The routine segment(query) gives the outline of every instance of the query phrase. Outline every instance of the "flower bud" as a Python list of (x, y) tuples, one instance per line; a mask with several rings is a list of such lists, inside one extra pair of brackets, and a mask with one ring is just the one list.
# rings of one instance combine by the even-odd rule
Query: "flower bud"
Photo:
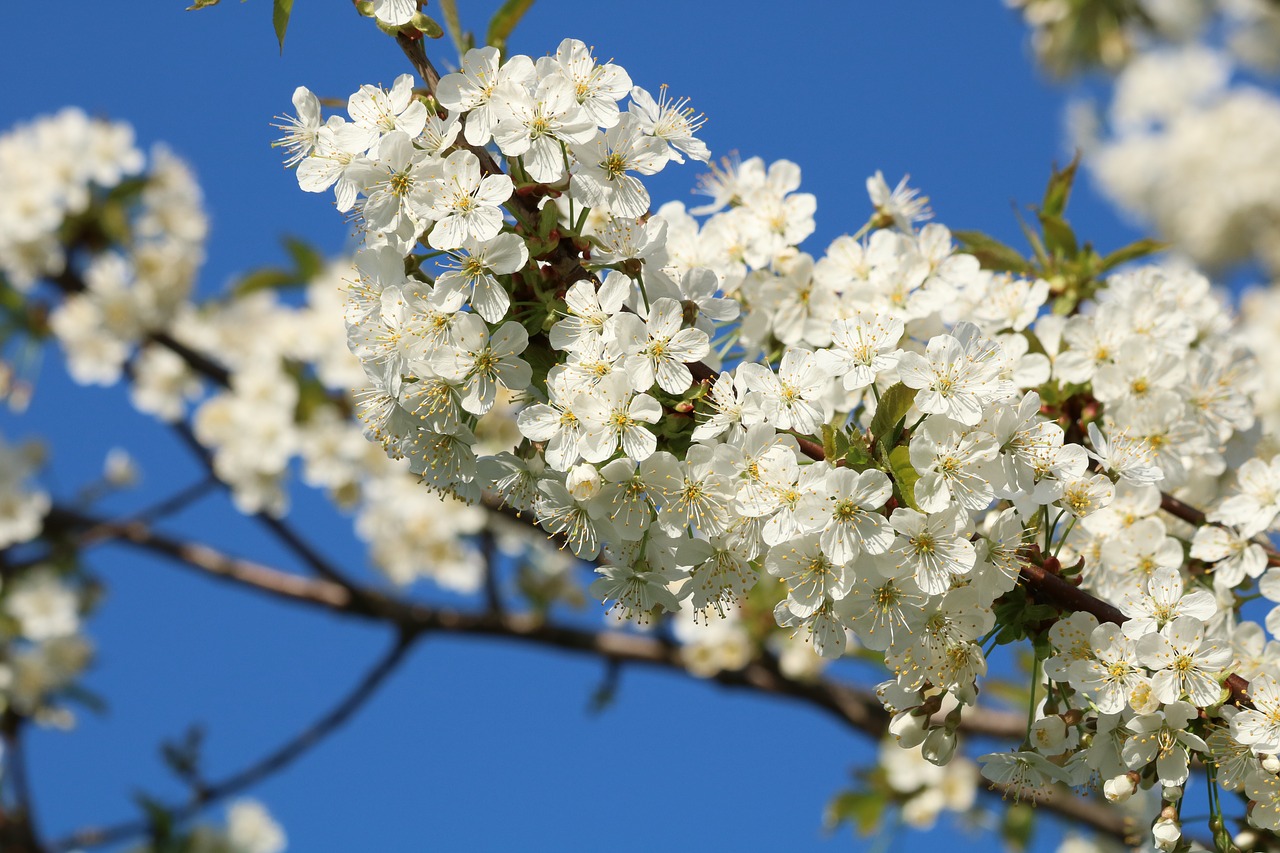
[(954, 732), (944, 727), (930, 730), (923, 741), (922, 748), (922, 754), (925, 759), (937, 766), (945, 766), (950, 762), (957, 748), (957, 739)]
[(118, 488), (125, 488), (133, 485), (140, 479), (137, 464), (131, 455), (124, 448), (114, 447), (107, 453), (104, 463), (104, 478), (109, 485)]
[(415, 12), (410, 22), (413, 27), (427, 37), (433, 39), (437, 39), (443, 37), (444, 31), (440, 24), (430, 17), (420, 11)]
[(581, 501), (590, 500), (600, 493), (602, 482), (598, 470), (592, 465), (588, 463), (579, 463), (568, 473), (566, 480), (566, 488), (575, 499)]
[(926, 717), (916, 715), (908, 711), (903, 711), (894, 716), (888, 728), (889, 732), (897, 738), (899, 745), (905, 748), (910, 748), (920, 745), (924, 740), (928, 731)]
[(1177, 821), (1168, 817), (1161, 817), (1153, 826), (1152, 833), (1157, 848), (1164, 851), (1173, 851), (1181, 837), (1181, 830)]
[(1127, 772), (1106, 781), (1103, 786), (1104, 797), (1110, 802), (1119, 804), (1129, 799), (1136, 790), (1136, 782)]
[(1178, 802), (1183, 797), (1183, 788), (1179, 785), (1169, 785), (1162, 788), (1162, 797), (1165, 802), (1174, 803)]
[(1272, 774), (1280, 773), (1280, 757), (1274, 754), (1261, 757), (1261, 766), (1267, 773)]

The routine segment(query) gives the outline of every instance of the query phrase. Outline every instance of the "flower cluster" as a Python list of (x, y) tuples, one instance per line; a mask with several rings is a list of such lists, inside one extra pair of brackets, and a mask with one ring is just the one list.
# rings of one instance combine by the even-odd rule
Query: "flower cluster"
[(1104, 136), (1084, 127), (1081, 142), (1092, 159), (1092, 170), (1102, 188), (1118, 205), (1152, 224), (1159, 234), (1200, 263), (1220, 267), (1258, 257), (1272, 272), (1280, 268), (1275, 221), (1277, 192), (1280, 187), (1280, 100), (1264, 87), (1233, 81), (1235, 69), (1227, 54), (1201, 45), (1142, 54), (1126, 66), (1117, 79)]
[[(339, 293), (344, 282), (361, 274), (345, 259), (307, 273), (304, 305), (289, 304), (269, 288), (254, 289), (197, 308), (190, 300), (193, 280), (203, 260), (207, 225), (200, 189), (189, 167), (161, 145), (144, 161), (128, 125), (89, 119), (75, 109), (25, 124), (0, 139), (0, 216), (21, 223), (5, 230), (0, 247), (0, 282), (27, 289), (43, 278), (54, 282), (62, 296), (47, 324), (65, 353), (72, 378), (81, 383), (115, 383), (127, 369), (133, 403), (139, 410), (176, 423), (194, 405), (193, 433), (209, 452), (213, 469), (243, 512), (285, 512), (291, 468), (300, 459), (304, 482), (328, 491), (338, 505), (356, 510), (355, 531), (369, 542), (373, 563), (399, 585), (427, 576), (449, 589), (471, 593), (482, 584), (482, 559), (468, 536), (482, 528), (483, 512), (416, 488), (405, 461), (391, 460), (362, 438), (360, 426), (347, 416), (354, 404), (345, 391), (365, 381), (359, 362), (347, 351)], [(0, 451), (5, 497), (0, 504), (0, 538), (7, 547), (37, 537), (50, 504), (48, 495), (26, 485), (33, 466), (22, 452), (5, 448)], [(226, 387), (212, 390), (175, 345), (226, 370)], [(493, 451), (514, 447), (510, 416), (505, 430), (498, 421), (480, 435)], [(497, 404), (502, 411), (511, 408), (505, 395)]]
[[(473, 502), (486, 494), (532, 515), (578, 557), (597, 563), (593, 593), (621, 617), (642, 623), (673, 613), (686, 633), (763, 587), (778, 623), (831, 659), (855, 644), (881, 653), (894, 677), (879, 688), (901, 743), (944, 765), (953, 756), (961, 710), (937, 720), (942, 696), (960, 709), (974, 704), (991, 643), (1037, 637), (1046, 691), (1023, 751), (986, 757), (985, 775), (1017, 792), (1057, 783), (1131, 778), (1180, 790), (1192, 755), (1219, 767), (1219, 782), (1262, 802), (1280, 779), (1264, 758), (1280, 749), (1265, 704), (1225, 706), (1227, 676), (1277, 673), (1276, 647), (1260, 648), (1261, 627), (1241, 617), (1242, 592), (1280, 590), (1264, 572), (1272, 558), (1254, 538), (1274, 527), (1280, 508), (1280, 473), (1268, 460), (1256, 417), (1260, 380), (1226, 305), (1198, 273), (1171, 265), (1114, 273), (1083, 301), (1048, 303), (1062, 283), (991, 271), (957, 248), (914, 188), (870, 178), (871, 217), (816, 258), (798, 247), (814, 230), (815, 198), (802, 192), (796, 164), (725, 161), (703, 183), (707, 206), (652, 205), (641, 178), (687, 156), (706, 159), (685, 102), (653, 101), (617, 65), (597, 63), (583, 44), (569, 39), (541, 60), (476, 49), (431, 92), (414, 96), (410, 79), (353, 94), (345, 116), (323, 117), (313, 95), (299, 88), (285, 140), (304, 190), (332, 188), (365, 236), (344, 306), (349, 343), (368, 377), (359, 401), (368, 434), (432, 488)], [(1121, 607), (1110, 622), (1039, 594), (1021, 578), (1032, 571)], [(517, 402), (518, 447), (486, 456), (475, 440), (505, 395)], [(723, 627), (722, 656), (698, 653), (712, 670), (733, 664), (741, 634)], [(1208, 508), (1208, 521), (1165, 511), (1185, 503)], [(1251, 813), (1259, 827), (1274, 821), (1267, 805)]]
[(86, 248), (112, 242), (117, 250), (95, 253), (91, 263), (81, 271), (79, 292), (69, 293), (48, 321), (65, 348), (72, 376), (82, 383), (110, 384), (116, 381), (132, 347), (148, 333), (169, 323), (190, 292), (194, 277), (203, 259), (201, 248), (207, 230), (199, 188), (186, 166), (161, 145), (152, 150), (149, 177), (145, 184), (125, 179), (140, 172), (145, 162), (129, 125), (93, 119), (72, 108), (21, 127), (5, 136), (0, 146), (0, 269), (9, 285), (25, 292), (42, 276), (63, 282), (71, 271), (71, 255)]

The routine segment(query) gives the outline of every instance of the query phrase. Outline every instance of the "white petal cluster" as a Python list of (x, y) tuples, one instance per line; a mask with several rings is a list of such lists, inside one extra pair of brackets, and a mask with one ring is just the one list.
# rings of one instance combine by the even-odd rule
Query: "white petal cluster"
[[(592, 592), (619, 617), (642, 623), (674, 613), (693, 666), (707, 673), (742, 664), (741, 631), (718, 620), (753, 587), (775, 589), (774, 620), (828, 660), (855, 645), (881, 652), (894, 677), (879, 689), (900, 742), (945, 765), (955, 750), (955, 719), (940, 726), (934, 716), (943, 697), (956, 709), (974, 704), (999, 614), (1035, 606), (1018, 579), (1025, 566), (1071, 567), (1072, 582), (1120, 607), (1122, 626), (1077, 613), (1049, 630), (1044, 670), (1058, 703), (1036, 717), (1027, 750), (986, 757), (985, 776), (1018, 792), (1139, 772), (1172, 788), (1184, 783), (1190, 758), (1211, 756), (1209, 742), (1187, 729), (1188, 714), (1221, 704), (1224, 678), (1237, 667), (1264, 672), (1280, 663), (1241, 623), (1232, 592), (1257, 582), (1280, 591), (1253, 536), (1271, 529), (1280, 510), (1280, 477), (1261, 453), (1254, 357), (1204, 277), (1175, 265), (1119, 272), (1067, 318), (1049, 312), (1052, 282), (981, 269), (977, 258), (958, 252), (915, 188), (869, 179), (870, 221), (856, 234), (837, 238), (819, 258), (797, 248), (813, 232), (815, 205), (793, 163), (751, 159), (714, 165), (702, 188), (712, 201), (692, 211), (671, 203), (653, 213), (643, 178), (682, 158), (706, 159), (692, 134), (701, 118), (633, 87), (627, 74), (570, 40), (539, 62), (480, 48), (439, 85), (431, 113), (405, 129), (403, 97), (338, 157), (317, 144), (297, 167), (304, 190), (327, 156), (340, 164), (339, 208), (355, 210), (367, 237), (344, 308), (350, 345), (367, 375), (361, 404), (368, 434), (432, 488), (471, 501), (488, 492), (527, 512), (577, 556), (598, 561)], [(500, 395), (515, 398), (518, 447), (486, 457), (478, 440)], [(1162, 511), (1162, 492), (1208, 509), (1211, 524), (1194, 530)], [(1237, 715), (1251, 737), (1270, 745), (1267, 724)], [(1214, 744), (1246, 731), (1219, 714)], [(325, 123), (338, 137), (353, 123), (336, 116)]]
[(56, 233), (67, 216), (85, 213), (101, 190), (117, 186), (125, 176), (137, 173), (145, 163), (142, 152), (135, 147), (133, 128), (124, 123), (111, 123), (91, 118), (78, 108), (67, 108), (56, 114), (15, 128), (5, 134), (0, 145), (0, 268), (13, 286), (26, 291), (41, 276), (59, 274), (66, 265), (66, 253)]
[(1109, 134), (1095, 143), (1090, 153), (1091, 168), (1101, 187), (1117, 204), (1153, 225), (1158, 233), (1202, 264), (1219, 267), (1257, 257), (1273, 272), (1280, 268), (1280, 232), (1275, 225), (1280, 176), (1280, 99), (1267, 89), (1234, 79), (1233, 60), (1225, 53), (1199, 44), (1140, 54), (1119, 74), (1108, 118)]

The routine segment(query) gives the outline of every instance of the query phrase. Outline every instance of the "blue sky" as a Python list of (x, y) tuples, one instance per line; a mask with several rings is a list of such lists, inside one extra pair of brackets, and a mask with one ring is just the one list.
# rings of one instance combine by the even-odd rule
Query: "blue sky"
[[(286, 826), (293, 851), (464, 849), (645, 850), (676, 839), (710, 849), (838, 850), (852, 842), (821, 831), (822, 806), (871, 755), (866, 744), (818, 712), (655, 673), (626, 671), (615, 706), (594, 717), (585, 710), (603, 672), (601, 663), (495, 643), (431, 637), (348, 729), (254, 792)], [(1061, 120), (1064, 92), (1041, 79), (1030, 61), (1022, 25), (1000, 2), (647, 2), (643, 4), (541, 0), (515, 34), (511, 49), (540, 56), (568, 35), (585, 40), (651, 91), (664, 82), (710, 117), (702, 135), (714, 153), (794, 159), (820, 205), (811, 252), (865, 221), (864, 178), (880, 168), (892, 184), (905, 172), (932, 198), (939, 220), (954, 228), (978, 228), (1021, 246), (1011, 204), (1037, 201), (1054, 160), (1065, 161)], [(114, 3), (79, 1), (60, 5), (59, 17), (9, 10), (0, 73), (9, 83), (0, 106), (0, 127), (69, 104), (134, 124), (143, 145), (163, 140), (196, 167), (213, 225), (200, 292), (214, 295), (238, 272), (285, 260), (277, 239), (285, 232), (302, 235), (331, 255), (347, 247), (348, 230), (325, 197), (302, 194), (269, 143), (296, 84), (343, 99), (363, 82), (389, 82), (408, 68), (394, 44), (342, 2), (297, 1), (283, 57), (277, 53), (266, 0), (187, 13), (182, 0)], [(89, 630), (101, 653), (89, 683), (110, 705), (104, 717), (84, 716), (76, 732), (38, 734), (31, 760), (41, 827), (50, 838), (88, 823), (134, 816), (131, 794), (180, 795), (158, 760), (157, 744), (197, 721), (206, 725), (210, 777), (236, 769), (320, 713), (352, 684), (389, 641), (379, 630), (258, 599), (126, 551), (104, 547), (92, 561), (110, 590)], [(29, 415), (2, 419), (5, 436), (48, 435), (56, 494), (69, 497), (114, 445), (137, 449), (146, 477), (140, 489), (102, 508), (128, 511), (202, 475), (167, 431), (132, 411), (120, 389), (77, 389), (50, 352)], [(291, 566), (290, 559), (218, 498), (170, 523), (178, 533), (216, 536), (227, 550)], [(318, 495), (298, 487), (293, 518), (347, 565), (363, 569), (363, 554), (348, 526)], [(1077, 231), (1107, 250), (1139, 236), (1083, 185), (1070, 210)], [(668, 168), (653, 184), (655, 200), (690, 199), (698, 168)], [(905, 835), (894, 848), (947, 842), (957, 849), (987, 849), (989, 837), (959, 835), (951, 822), (932, 835)], [(495, 3), (458, 0), (469, 26), (480, 31)], [(433, 44), (435, 57), (453, 58), (444, 41)]]

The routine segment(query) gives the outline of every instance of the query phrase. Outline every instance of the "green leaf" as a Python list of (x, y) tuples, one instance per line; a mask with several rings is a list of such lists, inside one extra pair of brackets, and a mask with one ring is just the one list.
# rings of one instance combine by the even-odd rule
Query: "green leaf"
[(497, 47), (505, 55), (506, 42), (524, 15), (533, 4), (534, 0), (506, 0), (494, 15), (489, 24), (486, 37), (487, 45)]
[(856, 428), (846, 434), (848, 448), (844, 455), (847, 464), (852, 468), (859, 471), (865, 470), (873, 460), (871, 449), (864, 434)]
[(233, 292), (237, 295), (243, 295), (260, 290), (284, 288), (300, 284), (299, 280), (293, 272), (278, 268), (269, 267), (258, 270), (241, 279), (233, 288)]
[(849, 440), (843, 429), (831, 424), (823, 424), (822, 429), (823, 448), (825, 458), (834, 461), (844, 456), (849, 446)]
[(1047, 270), (1050, 266), (1050, 259), (1040, 237), (1025, 220), (1021, 212), (1015, 208), (1015, 213), (1020, 229), (1031, 246), (1036, 259), (1042, 270)]
[(621, 667), (616, 659), (607, 659), (606, 667), (600, 682), (590, 697), (588, 703), (588, 712), (594, 715), (602, 713), (610, 708), (616, 702), (621, 674)]
[(296, 271), (296, 277), (302, 281), (310, 281), (321, 273), (325, 265), (325, 260), (318, 250), (300, 238), (286, 235), (281, 241), (294, 262)]
[(889, 462), (893, 477), (898, 485), (900, 494), (905, 504), (912, 509), (920, 510), (914, 496), (914, 487), (920, 476), (910, 461), (909, 448), (905, 445), (894, 448), (889, 454)]
[(876, 829), (888, 806), (882, 793), (870, 791), (847, 791), (838, 795), (828, 804), (824, 817), (824, 822), (828, 830), (833, 830), (846, 823), (851, 823), (861, 835), (868, 835)]
[(433, 39), (441, 38), (444, 34), (444, 30), (435, 19), (421, 12), (416, 12), (411, 19), (412, 26), (428, 38)]
[(108, 709), (108, 705), (104, 697), (97, 693), (77, 684), (71, 684), (59, 691), (60, 695), (67, 700), (77, 703), (91, 712), (100, 715), (105, 715)]
[(455, 0), (439, 0), (439, 5), (443, 13), (446, 27), (458, 53), (460, 62), (469, 47), (469, 35), (463, 31)]
[(557, 205), (550, 203), (546, 203), (541, 209), (537, 226), (537, 234), (540, 239), (544, 241), (548, 240), (551, 233), (559, 225), (559, 209)]
[(1044, 236), (1046, 246), (1050, 254), (1070, 259), (1075, 257), (1078, 252), (1078, 244), (1072, 228), (1061, 216), (1046, 214), (1042, 212), (1039, 217)]
[(1028, 262), (1017, 250), (979, 231), (956, 231), (952, 234), (961, 244), (962, 251), (977, 257), (981, 265), (984, 269), (1022, 273), (1028, 270)]
[(1108, 254), (1102, 259), (1100, 271), (1105, 272), (1130, 261), (1164, 251), (1168, 248), (1169, 244), (1156, 240), (1147, 238), (1141, 239)]
[(204, 737), (204, 729), (198, 725), (191, 725), (180, 740), (176, 741), (165, 740), (161, 745), (161, 755), (165, 763), (181, 780), (198, 780), (200, 776), (201, 753)]
[(148, 825), (148, 833), (154, 845), (161, 846), (169, 843), (173, 839), (174, 823), (174, 816), (167, 806), (158, 800), (142, 792), (136, 792), (133, 797), (138, 806), (144, 811)]
[(903, 420), (913, 403), (918, 390), (907, 387), (901, 383), (897, 383), (882, 394), (870, 427), (872, 433), (878, 442), (882, 440)]
[(214, 6), (218, 4), (221, 0), (194, 0), (193, 4), (185, 9), (187, 11), (194, 11)]
[(273, 11), (273, 25), (282, 55), (285, 37), (293, 6), (293, 0), (274, 0)]
[(1078, 151), (1070, 163), (1064, 169), (1059, 170), (1055, 167), (1044, 196), (1040, 211), (1042, 216), (1061, 218), (1065, 212), (1080, 160)]

